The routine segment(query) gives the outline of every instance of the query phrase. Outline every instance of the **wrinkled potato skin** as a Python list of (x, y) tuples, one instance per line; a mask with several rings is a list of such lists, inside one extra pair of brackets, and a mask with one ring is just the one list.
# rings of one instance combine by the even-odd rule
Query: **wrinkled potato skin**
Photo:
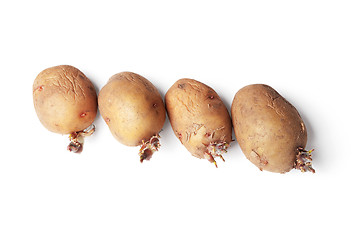
[(305, 147), (307, 140), (307, 133), (305, 125), (298, 112), (290, 103), (271, 87), (263, 84), (255, 84), (244, 87), (237, 92), (232, 103), (231, 112), (234, 129), (236, 138), (242, 150), (247, 158), (261, 170), (265, 170), (273, 172), (284, 173), (289, 171), (293, 168), (296, 157), (296, 151), (298, 147)]
[(97, 113), (97, 97), (95, 89), (91, 81), (78, 69), (72, 66), (66, 65), (61, 65), (46, 69), (39, 73), (33, 84), (33, 100), (35, 109), (40, 122), (49, 130), (56, 133), (65, 134), (69, 134), (74, 132), (81, 131), (90, 126), (93, 122)]
[(107, 84), (100, 91), (98, 100), (100, 113), (115, 138), (124, 145), (131, 146), (138, 146), (144, 141), (148, 141), (151, 137), (159, 133), (165, 123), (166, 113), (164, 103), (156, 87), (149, 81), (140, 75), (130, 72), (123, 72), (114, 75), (110, 78)]
[(192, 155), (199, 158), (205, 158), (203, 154), (207, 151), (207, 147), (211, 142), (224, 141), (229, 144), (232, 140), (232, 128), (230, 116), (226, 107), (216, 92), (208, 86), (202, 83), (192, 79), (180, 79), (172, 85), (172, 86), (165, 95), (165, 103), (171, 125), (176, 136)]

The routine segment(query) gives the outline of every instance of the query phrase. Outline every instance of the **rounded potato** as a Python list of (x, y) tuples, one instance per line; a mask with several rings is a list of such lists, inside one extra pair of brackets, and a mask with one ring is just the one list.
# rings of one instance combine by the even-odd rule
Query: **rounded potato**
[(83, 130), (92, 125), (97, 113), (97, 97), (95, 89), (90, 80), (78, 69), (72, 66), (66, 65), (61, 65), (48, 68), (39, 73), (33, 84), (33, 100), (35, 109), (40, 122), (50, 131), (61, 134), (70, 134), (71, 145), (69, 145), (69, 150), (76, 152), (81, 151), (81, 140), (78, 139), (79, 135), (88, 135), (92, 133), (93, 129), (86, 131)]
[(307, 152), (304, 150), (307, 142), (307, 133), (305, 125), (298, 112), (293, 105), (292, 105), (276, 91), (269, 86), (261, 84), (249, 85), (239, 90), (236, 94), (232, 103), (231, 112), (234, 129), (236, 138), (242, 150), (247, 158), (261, 170), (265, 170), (273, 172), (284, 173), (289, 171), (295, 167), (303, 171), (308, 170), (314, 172), (311, 166), (311, 151)]
[(93, 122), (97, 113), (97, 97), (95, 89), (90, 80), (78, 69), (72, 66), (66, 65), (61, 65), (46, 69), (39, 73), (34, 82), (33, 87), (33, 98), (35, 109), (41, 123), (49, 130), (56, 133), (65, 134), (69, 134), (74, 132), (81, 131), (90, 126)]
[(141, 160), (146, 159), (150, 159), (153, 152), (149, 149), (156, 151), (159, 146), (158, 134), (164, 124), (166, 116), (165, 107), (161, 96), (155, 86), (149, 81), (140, 75), (130, 72), (122, 72), (112, 76), (104, 87), (100, 91), (98, 100), (99, 102), (99, 108), (101, 115), (105, 121), (114, 137), (123, 144), (129, 146), (135, 146), (142, 145), (140, 152)]
[(232, 140), (232, 130), (231, 119), (227, 109), (218, 95), (212, 88), (196, 80), (184, 78), (175, 82), (168, 91), (165, 96), (165, 103), (171, 125), (176, 136), (192, 155), (199, 158), (204, 158), (216, 164), (214, 157), (220, 156), (223, 160), (222, 155), (225, 152)]

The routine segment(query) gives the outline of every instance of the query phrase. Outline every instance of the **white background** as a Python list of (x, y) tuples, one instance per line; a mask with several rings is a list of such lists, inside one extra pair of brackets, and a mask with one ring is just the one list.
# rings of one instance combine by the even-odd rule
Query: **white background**
[[(272, 239), (359, 239), (359, 217), (360, 211), (359, 178), (359, 125), (360, 33), (360, 1), (303, 0), (298, 1), (69, 1), (7, 1), (0, 4), (1, 115), (0, 188), (0, 239)], [(86, 139), (83, 153), (79, 155), (66, 152), (68, 137), (49, 132), (40, 123), (34, 111), (32, 99), (32, 84), (38, 73), (46, 68), (61, 64), (73, 65), (85, 73), (99, 90), (113, 74), (123, 71), (133, 71), (149, 79), (163, 95), (177, 79), (187, 77), (202, 81), (215, 89), (229, 108), (236, 91), (247, 84), (264, 83), (272, 86), (298, 109), (308, 128), (308, 148), (316, 148), (313, 155), (316, 174), (292, 171), (284, 175), (260, 171), (245, 158), (236, 141), (230, 148), (224, 164), (220, 160), (218, 169), (206, 161), (192, 157), (176, 138), (167, 119), (161, 134), (161, 149), (150, 162), (139, 163), (137, 148), (125, 147), (115, 140), (99, 115), (95, 121), (97, 129), (94, 135)]]

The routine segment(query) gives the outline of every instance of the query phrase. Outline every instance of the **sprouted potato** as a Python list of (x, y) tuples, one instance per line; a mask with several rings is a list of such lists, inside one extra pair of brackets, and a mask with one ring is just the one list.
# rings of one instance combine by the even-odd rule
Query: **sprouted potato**
[(166, 116), (166, 110), (161, 96), (155, 86), (149, 81), (140, 75), (130, 72), (122, 72), (112, 76), (104, 87), (100, 91), (98, 100), (99, 102), (99, 108), (101, 115), (108, 126), (112, 134), (118, 141), (127, 146), (141, 146), (139, 153), (141, 163), (144, 160), (150, 160), (154, 152), (160, 148), (159, 133), (164, 124)]
[(284, 173), (289, 171), (294, 168), (301, 170), (302, 172), (309, 171), (314, 173), (315, 171), (312, 167), (312, 163), (311, 154), (313, 150), (307, 151), (305, 149), (307, 141), (307, 131), (304, 123), (300, 115), (293, 105), (292, 105), (276, 91), (269, 86), (261, 84), (253, 84), (242, 88), (236, 94), (232, 103), (231, 112), (235, 135), (240, 146), (246, 157), (261, 170), (265, 170), (280, 173)]
[(175, 82), (165, 95), (165, 104), (171, 125), (175, 134), (180, 141), (193, 156), (202, 159), (206, 159), (217, 166), (215, 157), (219, 157), (224, 160), (222, 156), (227, 150), (232, 139), (232, 126), (230, 116), (226, 107), (216, 92), (208, 86), (196, 80), (184, 78)]
[(95, 89), (91, 81), (78, 69), (72, 66), (66, 65), (62, 65), (48, 68), (39, 73), (33, 84), (33, 100), (35, 109), (40, 122), (50, 131), (61, 134), (69, 134), (70, 143), (67, 149), (72, 152), (80, 153), (83, 148), (83, 137), (91, 135), (95, 129), (93, 122), (97, 113), (97, 97)]

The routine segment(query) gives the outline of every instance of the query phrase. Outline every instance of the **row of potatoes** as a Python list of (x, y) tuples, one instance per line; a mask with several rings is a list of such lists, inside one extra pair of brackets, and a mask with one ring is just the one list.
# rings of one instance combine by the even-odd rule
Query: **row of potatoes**
[(305, 125), (298, 112), (292, 105), (270, 86), (259, 84), (245, 86), (236, 93), (231, 108), (231, 117), (226, 107), (217, 93), (210, 87), (196, 80), (184, 78), (175, 82), (167, 92), (165, 96), (165, 103), (155, 86), (149, 81), (140, 75), (130, 72), (123, 72), (113, 75), (100, 91), (98, 97), (92, 83), (79, 69), (68, 65), (60, 65), (43, 70), (36, 78), (33, 85), (33, 99), (36, 112), (41, 123), (50, 131), (62, 134), (70, 134), (68, 150), (81, 153), (84, 137), (92, 134), (95, 129), (93, 122), (97, 114), (97, 108), (113, 135), (120, 142), (128, 146), (140, 146), (140, 161), (149, 160), (160, 147), (159, 133), (164, 124), (167, 112), (172, 128), (176, 136), (191, 154), (197, 158), (206, 159), (217, 166), (214, 158), (218, 157), (224, 160), (222, 156), (226, 152), (232, 140), (232, 127), (234, 127), (235, 137), (246, 157), (261, 170), (282, 173), (287, 172), (294, 168), (304, 172), (308, 171), (313, 172), (311, 154), (312, 150), (306, 152), (307, 133)]

